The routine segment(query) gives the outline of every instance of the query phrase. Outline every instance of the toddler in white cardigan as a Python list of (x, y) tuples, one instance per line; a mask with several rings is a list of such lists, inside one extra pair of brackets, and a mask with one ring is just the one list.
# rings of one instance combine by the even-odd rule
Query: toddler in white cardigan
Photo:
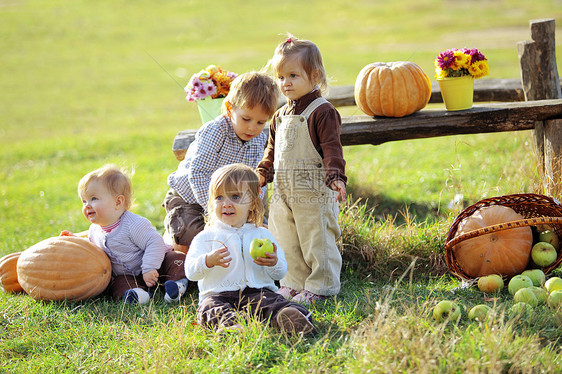
[[(197, 314), (199, 324), (218, 331), (237, 331), (244, 328), (240, 316), (254, 316), (264, 322), (270, 321), (281, 330), (290, 334), (308, 333), (314, 330), (310, 312), (302, 305), (285, 299), (275, 292), (278, 288), (274, 281), (282, 279), (288, 269), (284, 254), (271, 233), (263, 226), (264, 207), (259, 194), (259, 180), (257, 174), (248, 166), (241, 164), (232, 164), (219, 168), (212, 176), (209, 191), (209, 213), (205, 229), (194, 238), (187, 254), (185, 265), (185, 273), (188, 279), (198, 282), (199, 292), (199, 303)], [(253, 239), (270, 239), (273, 243), (273, 251), (255, 259), (250, 256), (250, 244)]]

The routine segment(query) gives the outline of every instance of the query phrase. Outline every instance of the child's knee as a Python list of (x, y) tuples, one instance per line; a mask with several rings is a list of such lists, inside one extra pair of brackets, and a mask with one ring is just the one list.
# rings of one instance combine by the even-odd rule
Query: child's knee
[(176, 244), (184, 244), (183, 236), (186, 234), (187, 228), (187, 224), (183, 207), (179, 206), (174, 208), (166, 214), (164, 222), (165, 228), (167, 232)]

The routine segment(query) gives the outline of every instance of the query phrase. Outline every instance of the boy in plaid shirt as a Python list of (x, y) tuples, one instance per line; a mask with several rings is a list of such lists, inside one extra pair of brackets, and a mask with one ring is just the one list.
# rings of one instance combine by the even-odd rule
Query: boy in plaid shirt
[(165, 220), (165, 228), (175, 250), (186, 253), (192, 240), (205, 226), (204, 218), (207, 211), (209, 185), (212, 173), (222, 166), (234, 163), (243, 163), (255, 169), (263, 156), (267, 138), (263, 131), (265, 125), (276, 110), (279, 96), (279, 91), (275, 81), (265, 73), (251, 72), (239, 75), (233, 82), (229, 93), (225, 99), (221, 115), (202, 126), (196, 134), (194, 142), (190, 145), (185, 158), (179, 165), (177, 170), (169, 175), (167, 182), (170, 188), (163, 203), (167, 213)]

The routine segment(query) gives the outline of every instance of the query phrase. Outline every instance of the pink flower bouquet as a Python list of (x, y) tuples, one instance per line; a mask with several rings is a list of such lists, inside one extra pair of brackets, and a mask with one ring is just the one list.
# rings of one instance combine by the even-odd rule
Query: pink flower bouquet
[(222, 70), (220, 66), (210, 65), (203, 70), (193, 75), (185, 88), (186, 96), (186, 100), (192, 102), (209, 97), (214, 98), (221, 98), (226, 96), (230, 89), (230, 84), (237, 76), (237, 74), (229, 71)]

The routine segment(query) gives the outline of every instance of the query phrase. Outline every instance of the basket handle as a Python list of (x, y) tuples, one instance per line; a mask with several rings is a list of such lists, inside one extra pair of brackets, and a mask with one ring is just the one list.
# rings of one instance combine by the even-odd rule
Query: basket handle
[(534, 217), (536, 218), (531, 218), (507, 222), (486, 227), (474, 230), (468, 232), (453, 238), (445, 244), (445, 249), (451, 248), (462, 241), (479, 236), (499, 231), (528, 226), (533, 226), (543, 224), (562, 223), (562, 217)]

